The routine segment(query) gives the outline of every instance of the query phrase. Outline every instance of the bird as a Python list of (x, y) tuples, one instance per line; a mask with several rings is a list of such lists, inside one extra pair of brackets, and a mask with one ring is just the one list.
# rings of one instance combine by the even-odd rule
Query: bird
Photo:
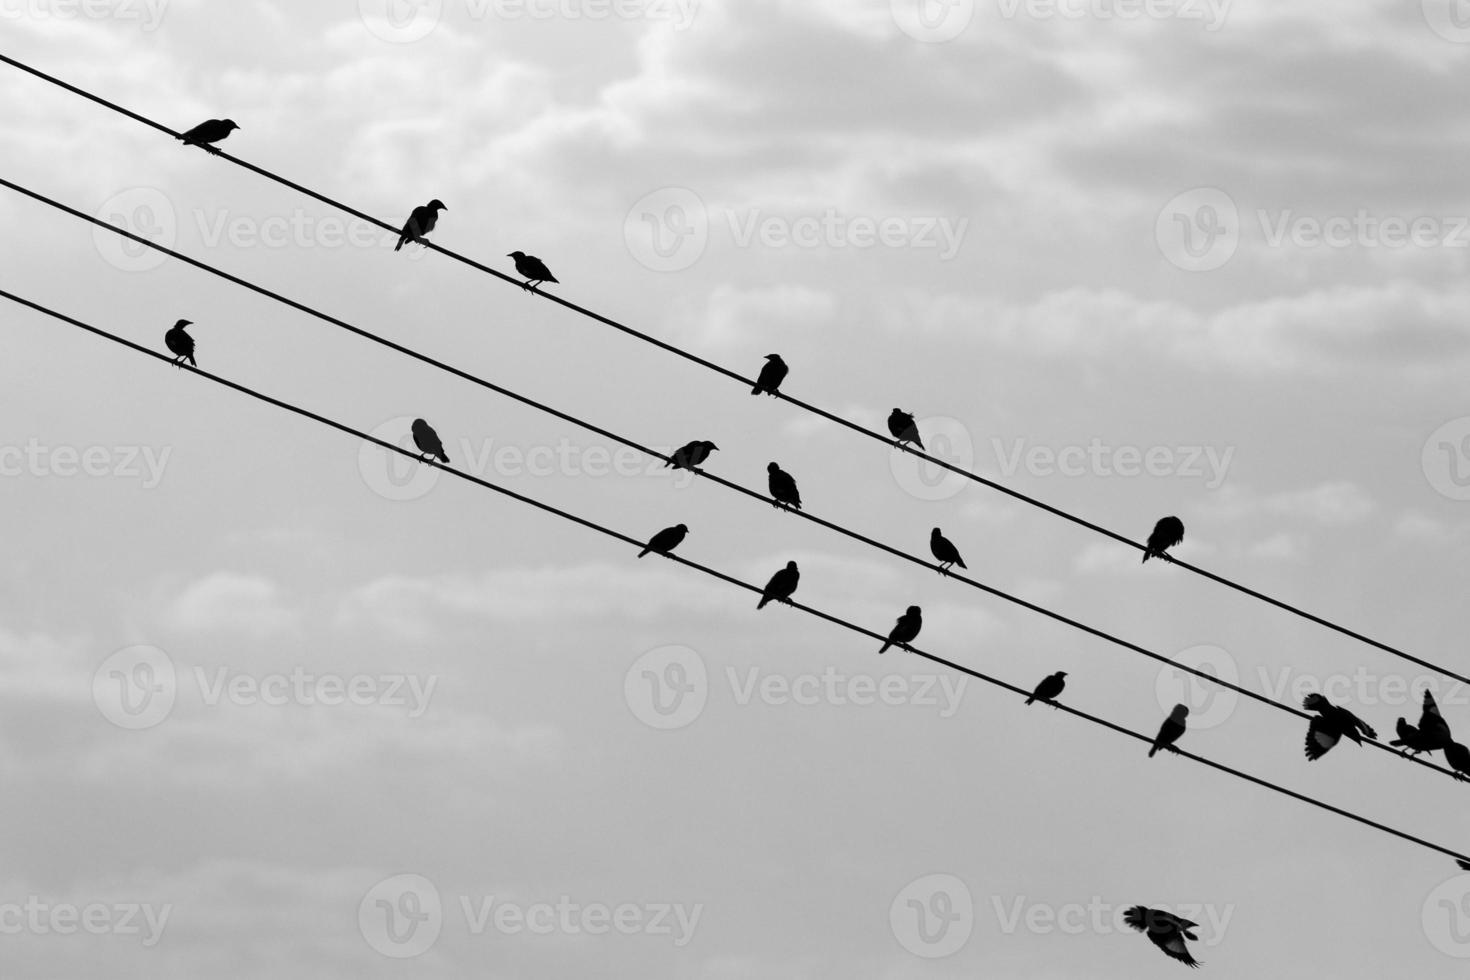
[(931, 531), (930, 546), (931, 552), (940, 564), (939, 572), (946, 575), (950, 566), (957, 565), (961, 568), (968, 568), (953, 543), (943, 536), (940, 528), (936, 527)]
[(1177, 517), (1169, 516), (1159, 520), (1148, 539), (1142, 562), (1146, 562), (1151, 557), (1157, 557), (1169, 561), (1173, 561), (1165, 553), (1167, 549), (1179, 544), (1184, 539), (1184, 526)]
[(176, 138), (186, 145), (199, 146), (215, 156), (221, 151), (210, 145), (228, 137), (233, 130), (240, 128), (232, 119), (210, 119), (195, 126)]
[(904, 442), (911, 442), (917, 445), (921, 451), (925, 448), (918, 432), (915, 419), (911, 413), (907, 413), (898, 408), (894, 408), (887, 420), (888, 429), (895, 438), (895, 447), (901, 448)]
[(1151, 759), (1158, 750), (1165, 748), (1175, 751), (1174, 744), (1186, 731), (1186, 719), (1189, 713), (1188, 707), (1183, 704), (1176, 704), (1168, 718), (1163, 722), (1148, 754)]
[(785, 567), (774, 574), (768, 582), (763, 592), (762, 597), (757, 606), (758, 611), (771, 601), (787, 602), (796, 589), (799, 582), (799, 570), (796, 561), (788, 561)]
[(507, 255), (515, 259), (515, 268), (520, 275), (527, 277), (527, 282), (522, 285), (524, 289), (532, 289), (535, 284), (547, 282), (559, 282), (549, 269), (539, 258), (528, 255), (520, 251), (515, 251)]
[(908, 644), (916, 638), (922, 627), (922, 619), (920, 606), (910, 605), (903, 615), (899, 617), (879, 653), (883, 655), (890, 646), (897, 645), (908, 650)]
[(419, 418), (414, 420), (412, 424), (412, 433), (415, 444), (422, 454), (419, 460), (424, 461), (430, 457), (435, 457), (442, 463), (447, 464), (451, 461), (444, 450), (443, 444), (435, 430), (423, 419)]
[(709, 457), (712, 452), (720, 448), (712, 442), (705, 440), (697, 440), (690, 442), (676, 450), (664, 464), (665, 468), (673, 467), (694, 470)]
[(166, 346), (175, 356), (173, 363), (181, 368), (186, 359), (191, 366), (197, 367), (197, 363), (194, 357), (195, 345), (194, 339), (183, 329), (193, 322), (185, 319), (179, 319), (172, 328), (167, 331), (164, 338)]
[(792, 476), (781, 469), (776, 462), (770, 462), (767, 467), (768, 475), (768, 486), (775, 506), (779, 507), (783, 505), (800, 510), (802, 505), (801, 499), (796, 482)]
[(1423, 695), (1423, 706), (1418, 727), (1411, 725), (1401, 716), (1396, 723), (1397, 738), (1391, 741), (1390, 745), (1401, 746), (1401, 754), (1406, 752), (1413, 755), (1445, 748), (1452, 740), (1450, 729), (1444, 720), (1430, 691), (1426, 689)]
[(779, 354), (770, 354), (765, 357), (767, 363), (763, 365), (756, 380), (756, 384), (752, 388), (750, 394), (757, 395), (763, 392), (771, 396), (776, 396), (779, 386), (789, 372), (789, 368)]
[(1068, 672), (1058, 671), (1044, 678), (1038, 684), (1030, 697), (1024, 703), (1028, 705), (1039, 699), (1045, 702), (1053, 702), (1065, 689), (1065, 678)]
[(681, 523), (674, 526), (665, 528), (654, 534), (636, 557), (641, 558), (652, 551), (666, 556), (678, 545), (683, 541), (688, 532), (688, 527)]
[(1455, 779), (1465, 782), (1470, 776), (1470, 748), (1451, 739), (1443, 748), (1446, 761), (1455, 772)]
[(1146, 933), (1148, 937), (1164, 954), (1193, 968), (1198, 968), (1200, 964), (1189, 952), (1185, 941), (1198, 941), (1192, 930), (1198, 928), (1198, 924), (1163, 911), (1138, 905), (1124, 911), (1124, 922), (1135, 930)]
[(448, 208), (440, 201), (434, 198), (428, 204), (414, 208), (404, 225), (394, 251), (399, 251), (403, 245), (411, 241), (426, 245), (422, 239), (434, 230), (438, 219), (438, 212)]
[(1357, 744), (1361, 744), (1363, 735), (1376, 740), (1376, 732), (1368, 725), (1347, 709), (1332, 704), (1323, 695), (1314, 692), (1303, 698), (1302, 708), (1317, 713), (1311, 720), (1305, 742), (1305, 754), (1308, 759), (1314, 761), (1321, 758), (1345, 736)]

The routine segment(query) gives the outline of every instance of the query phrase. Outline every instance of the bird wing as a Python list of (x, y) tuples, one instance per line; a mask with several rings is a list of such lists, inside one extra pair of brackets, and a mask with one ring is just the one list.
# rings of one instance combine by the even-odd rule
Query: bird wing
[(1341, 734), (1332, 723), (1323, 716), (1316, 716), (1311, 719), (1305, 742), (1305, 753), (1307, 758), (1314, 761), (1321, 758), (1340, 740)]
[(1148, 933), (1150, 940), (1163, 952), (1168, 956), (1197, 969), (1199, 964), (1190, 953), (1181, 934), (1176, 930), (1171, 929), (1164, 931), (1152, 931)]
[(1420, 719), (1419, 730), (1422, 737), (1437, 749), (1452, 740), (1451, 732), (1430, 691), (1426, 690), (1423, 697), (1423, 708)]

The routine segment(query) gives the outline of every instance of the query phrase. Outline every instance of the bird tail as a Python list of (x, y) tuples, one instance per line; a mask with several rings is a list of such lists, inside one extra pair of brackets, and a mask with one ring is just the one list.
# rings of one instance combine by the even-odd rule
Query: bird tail
[(646, 547), (637, 555), (638, 559), (643, 557), (650, 552), (651, 548)]
[(394, 252), (400, 251), (402, 247), (407, 240), (407, 236), (400, 236), (400, 238), (395, 246)]
[(1036, 700), (1036, 696), (1033, 694), (1032, 696), (1028, 697), (1026, 701), (1025, 700), (1025, 705), (1029, 705)]
[(440, 462), (445, 464), (449, 464), (450, 460), (446, 453), (441, 450), (441, 451), (436, 454), (437, 457)]
[(1148, 758), (1152, 758), (1159, 749), (1159, 746), (1156, 742), (1151, 748), (1148, 754)]
[(890, 640), (885, 642), (883, 646), (879, 649), (879, 654), (883, 654), (888, 649), (892, 646), (892, 641)]
[(968, 566), (965, 563), (962, 558), (956, 558), (956, 563), (959, 567), (967, 569)]
[(751, 395), (758, 395), (761, 391), (761, 386), (757, 385), (753, 386), (750, 392)]
[(1149, 550), (1145, 550), (1142, 558), (1141, 563), (1146, 563), (1151, 556), (1152, 552)]
[(190, 365), (197, 368), (197, 363), (193, 355), (187, 355), (187, 359)]

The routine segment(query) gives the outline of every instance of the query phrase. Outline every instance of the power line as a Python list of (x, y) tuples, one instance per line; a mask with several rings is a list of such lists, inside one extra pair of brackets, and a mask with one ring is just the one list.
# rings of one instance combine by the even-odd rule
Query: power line
[[(668, 462), (671, 457), (628, 438), (373, 333), (225, 271), (61, 203), (0, 176), (0, 185), (216, 276), (402, 354), (650, 456)], [(1230, 690), (1304, 720), (1313, 716), (1295, 707), (1180, 662), (1090, 625), (949, 569), (944, 576), (1118, 646)], [(925, 568), (938, 571), (938, 566), (918, 556), (802, 510), (790, 512), (823, 527)], [(759, 492), (703, 470), (693, 469), (692, 473), (766, 505), (771, 499)], [(1427, 759), (1401, 753), (1373, 739), (1367, 744), (1458, 780), (1460, 775)]]
[[(431, 465), (466, 481), (637, 548), (645, 543), (621, 532), (449, 466), (419, 456), (399, 446), (319, 414), (192, 366), (190, 372), (230, 389), (426, 465)], [(1356, 813), (1204, 757), (1176, 748), (1177, 755), (1338, 815), (1460, 861), (1470, 861), (1470, 857)], [(173, 365), (172, 358), (0, 288), (1, 297), (149, 357)], [(1024, 698), (1030, 696), (1030, 691), (909, 645), (908, 652)], [(1060, 702), (1054, 702), (1055, 707), (1069, 714), (1151, 746), (1153, 738)], [(818, 609), (788, 600), (791, 607), (876, 641), (883, 641), (888, 637)], [(747, 591), (762, 595), (764, 590), (725, 573), (671, 553), (665, 557)]]

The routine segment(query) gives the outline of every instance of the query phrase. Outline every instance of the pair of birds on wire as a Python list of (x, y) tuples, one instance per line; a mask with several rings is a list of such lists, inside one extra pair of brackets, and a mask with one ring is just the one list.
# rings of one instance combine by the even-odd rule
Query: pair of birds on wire
[[(426, 204), (414, 208), (404, 224), (394, 248), (395, 253), (411, 242), (427, 247), (426, 237), (436, 228), (439, 218), (439, 213), (448, 209), (439, 199), (433, 199)], [(536, 287), (547, 282), (559, 282), (542, 260), (518, 250), (506, 255), (514, 259), (516, 271), (526, 279), (522, 289), (535, 291)]]

